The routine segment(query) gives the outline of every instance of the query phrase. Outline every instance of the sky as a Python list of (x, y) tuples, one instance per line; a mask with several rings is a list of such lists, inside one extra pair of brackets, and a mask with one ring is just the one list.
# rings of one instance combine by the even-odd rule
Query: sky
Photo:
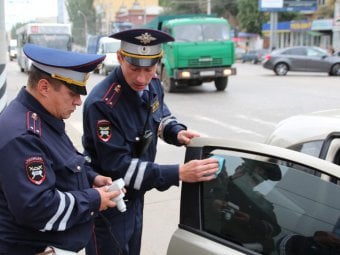
[(13, 25), (19, 22), (26, 22), (35, 19), (35, 17), (57, 17), (57, 0), (5, 0), (5, 20), (6, 30), (9, 31)]

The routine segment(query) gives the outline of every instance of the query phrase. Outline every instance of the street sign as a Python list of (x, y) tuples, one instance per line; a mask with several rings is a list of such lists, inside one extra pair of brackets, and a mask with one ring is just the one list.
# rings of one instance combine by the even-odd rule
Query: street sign
[(259, 0), (259, 11), (268, 12), (284, 12), (291, 11), (289, 12), (310, 11), (316, 11), (317, 9), (317, 0)]

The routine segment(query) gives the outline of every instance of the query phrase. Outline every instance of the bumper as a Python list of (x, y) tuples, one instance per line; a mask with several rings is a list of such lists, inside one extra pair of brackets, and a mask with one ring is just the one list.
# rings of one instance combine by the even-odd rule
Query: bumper
[(234, 75), (237, 73), (236, 68), (230, 67), (224, 67), (226, 68), (218, 67), (220, 68), (196, 69), (180, 69), (174, 70), (174, 79), (201, 79), (203, 80), (208, 79), (212, 79), (220, 77), (225, 77), (229, 76)]

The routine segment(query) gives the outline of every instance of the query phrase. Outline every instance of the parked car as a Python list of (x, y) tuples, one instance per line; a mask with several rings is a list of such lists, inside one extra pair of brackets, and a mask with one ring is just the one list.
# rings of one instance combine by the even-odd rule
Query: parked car
[(17, 58), (17, 40), (15, 39), (11, 39), (9, 43), (8, 48), (9, 57), (10, 61), (12, 61)]
[(269, 50), (267, 49), (260, 49), (258, 50), (250, 50), (243, 54), (242, 59), (242, 63), (249, 62), (253, 63), (254, 64), (261, 63), (263, 61), (265, 54), (266, 56), (269, 52)]
[[(187, 147), (185, 161), (215, 156), (219, 158), (221, 163), (221, 171), (213, 181), (199, 183), (182, 183), (179, 224), (169, 243), (167, 255), (208, 254), (269, 254), (273, 255), (292, 254), (306, 255), (313, 254), (340, 254), (340, 202), (338, 198), (340, 194), (340, 110), (290, 118), (280, 123), (277, 128), (264, 144), (219, 139), (197, 138)], [(322, 243), (322, 236), (334, 243)]]
[(238, 60), (242, 60), (242, 58), (246, 51), (244, 48), (239, 47), (235, 47), (235, 59)]
[(104, 60), (98, 68), (98, 72), (101, 74), (106, 75), (114, 69), (112, 68), (114, 68), (119, 65), (119, 63), (117, 57), (117, 51), (119, 50), (121, 41), (113, 38), (107, 37), (101, 37), (99, 41), (99, 45), (98, 49), (97, 54), (105, 54), (106, 58)]
[(263, 67), (274, 71), (276, 75), (286, 75), (290, 71), (313, 72), (325, 72), (331, 75), (340, 75), (340, 57), (334, 56), (329, 55), (326, 51), (322, 49), (317, 47), (303, 46), (298, 46), (296, 47), (291, 47), (279, 49), (275, 50), (269, 54), (265, 56), (263, 63)]
[[(278, 123), (275, 129), (266, 140), (265, 143), (290, 149), (301, 152), (330, 161), (340, 166), (340, 142), (333, 143), (338, 140), (334, 139), (340, 135), (340, 109), (333, 109), (331, 110), (300, 115), (290, 117)], [(333, 142), (332, 147), (329, 146), (331, 142)]]

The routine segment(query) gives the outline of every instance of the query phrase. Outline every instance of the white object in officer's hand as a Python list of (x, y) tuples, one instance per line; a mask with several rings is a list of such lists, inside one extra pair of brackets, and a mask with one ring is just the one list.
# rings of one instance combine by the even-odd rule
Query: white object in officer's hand
[(122, 178), (115, 180), (110, 186), (108, 190), (109, 191), (111, 191), (120, 190), (121, 192), (118, 196), (112, 199), (112, 201), (116, 202), (118, 210), (121, 212), (125, 212), (126, 210), (126, 205), (123, 199), (125, 195), (123, 189), (125, 185), (125, 183), (123, 179)]

